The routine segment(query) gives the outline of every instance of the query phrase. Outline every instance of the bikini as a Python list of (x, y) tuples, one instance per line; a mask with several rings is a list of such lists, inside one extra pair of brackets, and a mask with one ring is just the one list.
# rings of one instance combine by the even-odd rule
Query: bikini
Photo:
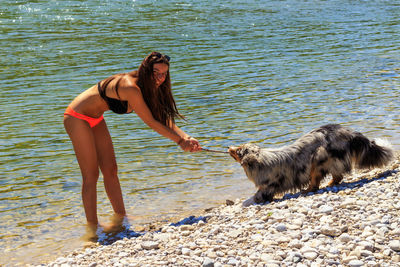
[[(128, 101), (122, 101), (117, 99), (111, 98), (106, 96), (105, 89), (106, 88), (103, 89), (100, 85), (100, 81), (98, 84), (98, 91), (100, 95), (106, 102), (110, 110), (118, 114), (123, 114), (127, 113), (128, 109)], [(97, 125), (104, 119), (103, 115), (97, 118), (90, 117), (79, 113), (75, 111), (74, 111), (69, 105), (64, 113), (64, 115), (69, 115), (76, 118), (84, 120), (88, 122), (91, 128), (95, 127)], [(118, 90), (116, 92), (118, 97), (119, 97)]]
[[(122, 101), (117, 99), (111, 98), (106, 96), (105, 89), (100, 86), (100, 81), (98, 84), (98, 91), (100, 95), (106, 102), (110, 110), (118, 114), (123, 114), (127, 113), (128, 109), (128, 101)], [(119, 99), (120, 97), (118, 93), (118, 86), (116, 89), (116, 93), (118, 97)]]
[(64, 115), (69, 115), (76, 118), (83, 120), (88, 122), (91, 128), (95, 127), (98, 124), (104, 119), (102, 114), (99, 118), (95, 118), (84, 115), (74, 111), (69, 105), (64, 113)]

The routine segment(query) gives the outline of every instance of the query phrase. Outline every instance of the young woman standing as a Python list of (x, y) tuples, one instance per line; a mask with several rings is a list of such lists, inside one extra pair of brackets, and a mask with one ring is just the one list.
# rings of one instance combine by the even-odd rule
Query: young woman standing
[(175, 123), (175, 118), (182, 117), (178, 111), (172, 94), (169, 71), (169, 57), (157, 52), (153, 52), (143, 60), (138, 70), (127, 73), (117, 74), (105, 79), (78, 95), (70, 104), (64, 114), (64, 126), (72, 142), (82, 176), (82, 198), (88, 226), (93, 230), (97, 229), (98, 224), (97, 209), (97, 195), (96, 186), (99, 176), (99, 169), (101, 170), (107, 195), (110, 201), (116, 217), (121, 224), (126, 214), (121, 189), (117, 172), (117, 165), (112, 140), (102, 113), (108, 110), (121, 114), (134, 112), (150, 127), (161, 135), (175, 142), (185, 151), (195, 152), (201, 150), (199, 142), (180, 129)]

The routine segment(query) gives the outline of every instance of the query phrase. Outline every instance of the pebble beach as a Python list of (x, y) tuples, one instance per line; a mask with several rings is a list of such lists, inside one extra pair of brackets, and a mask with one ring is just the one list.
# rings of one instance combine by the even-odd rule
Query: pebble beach
[(215, 266), (356, 266), (400, 266), (400, 157), (398, 152), (394, 161), (384, 168), (365, 171), (356, 171), (344, 179), (339, 186), (327, 188), (323, 185), (318, 192), (302, 195), (298, 193), (288, 194), (277, 198), (270, 203), (245, 207), (241, 204), (247, 199), (227, 200), (225, 204), (185, 218), (178, 222), (161, 225), (155, 229), (136, 233), (134, 237), (127, 236), (108, 245), (97, 243), (75, 251), (50, 263), (42, 264), (41, 266), (200, 266), (208, 267)]

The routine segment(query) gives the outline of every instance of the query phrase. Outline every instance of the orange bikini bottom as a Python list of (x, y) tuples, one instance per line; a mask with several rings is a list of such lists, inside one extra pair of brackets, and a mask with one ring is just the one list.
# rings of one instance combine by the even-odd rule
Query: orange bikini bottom
[(69, 105), (64, 113), (64, 115), (69, 115), (76, 118), (87, 121), (92, 129), (94, 127), (98, 124), (104, 119), (103, 116), (103, 115), (98, 118), (95, 118), (91, 117), (75, 112)]

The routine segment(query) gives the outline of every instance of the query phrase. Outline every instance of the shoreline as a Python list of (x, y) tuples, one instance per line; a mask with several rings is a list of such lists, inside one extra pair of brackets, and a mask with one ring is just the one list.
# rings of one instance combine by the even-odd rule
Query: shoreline
[(400, 154), (396, 152), (395, 160), (384, 168), (367, 171), (357, 171), (346, 177), (339, 186), (325, 188), (325, 182), (319, 191), (302, 196), (298, 193), (285, 195), (268, 204), (243, 207), (242, 203), (246, 198), (233, 201), (227, 199), (226, 204), (204, 210), (201, 214), (187, 217), (176, 223), (154, 222), (145, 227), (150, 230), (141, 234), (128, 229), (119, 236), (119, 240), (107, 245), (93, 244), (89, 247), (77, 249), (64, 257), (59, 257), (55, 261), (35, 266), (207, 266), (371, 266), (391, 266), (400, 265)]

